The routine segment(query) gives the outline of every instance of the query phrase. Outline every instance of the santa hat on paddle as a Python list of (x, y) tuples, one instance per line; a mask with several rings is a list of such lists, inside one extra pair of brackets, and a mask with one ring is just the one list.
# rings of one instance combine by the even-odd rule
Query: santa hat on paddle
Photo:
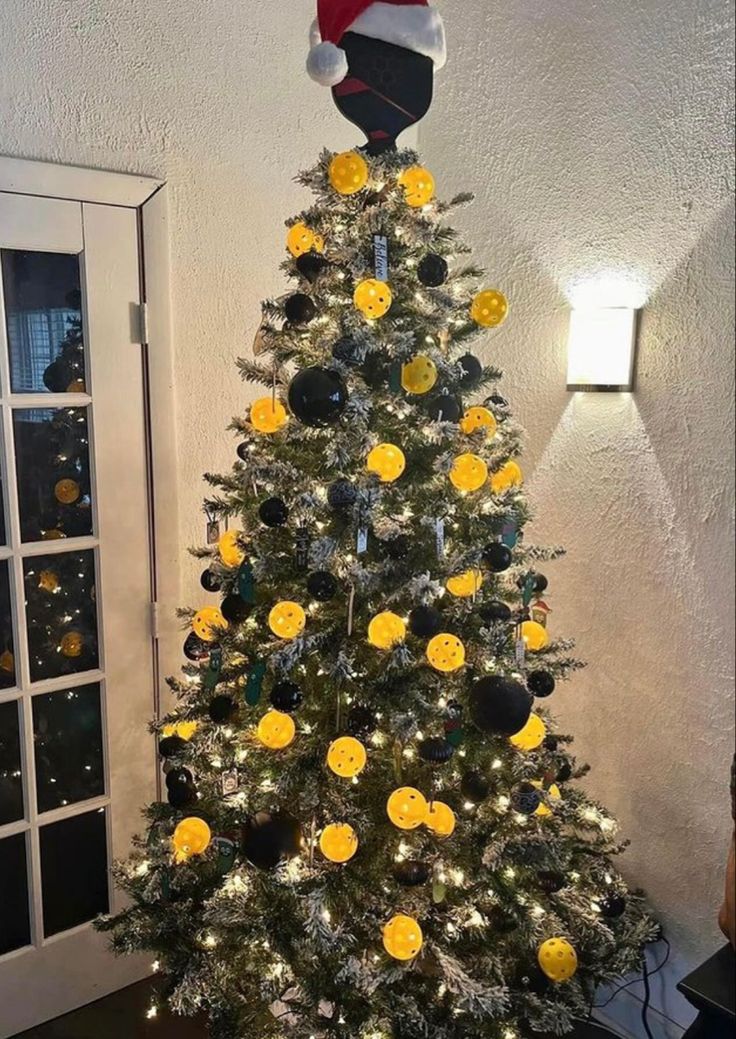
[(348, 72), (348, 61), (345, 53), (338, 45), (347, 31), (380, 40), (422, 54), (432, 59), (437, 69), (442, 68), (446, 60), (446, 48), (444, 26), (439, 12), (425, 0), (318, 0), (318, 15), (310, 32), (311, 47), (306, 67), (311, 78), (324, 86), (335, 86), (344, 80)]

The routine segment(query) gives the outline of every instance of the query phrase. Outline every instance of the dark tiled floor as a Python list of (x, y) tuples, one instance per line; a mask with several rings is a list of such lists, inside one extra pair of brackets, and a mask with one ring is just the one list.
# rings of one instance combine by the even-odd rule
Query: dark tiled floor
[[(189, 1019), (162, 1015), (153, 1020), (146, 1020), (145, 1013), (150, 1003), (151, 981), (145, 981), (121, 991), (80, 1010), (19, 1035), (14, 1039), (207, 1039), (206, 1026)], [(612, 1033), (587, 1025), (581, 1025), (570, 1039), (610, 1039)]]

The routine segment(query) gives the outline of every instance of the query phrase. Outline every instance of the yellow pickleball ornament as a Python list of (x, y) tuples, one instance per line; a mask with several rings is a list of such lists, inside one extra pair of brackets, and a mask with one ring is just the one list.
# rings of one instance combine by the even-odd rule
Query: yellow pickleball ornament
[(228, 530), (221, 535), (218, 541), (218, 550), (223, 563), (228, 567), (233, 568), (237, 567), (242, 563), (245, 558), (245, 554), (238, 542), (240, 532), (236, 530)]
[(480, 570), (472, 569), (460, 574), (456, 575), (450, 578), (446, 581), (446, 588), (454, 597), (463, 598), (471, 597), (479, 591), (484, 581), (484, 575)]
[(177, 862), (184, 862), (193, 856), (202, 854), (209, 847), (211, 840), (211, 831), (209, 825), (199, 817), (187, 817), (178, 824), (172, 837), (172, 842)]
[(387, 802), (387, 813), (390, 820), (397, 828), (408, 831), (416, 829), (424, 823), (428, 815), (429, 805), (423, 794), (417, 789), (410, 787), (403, 787), (394, 791), (390, 796)]
[(329, 824), (322, 832), (319, 843), (322, 854), (330, 861), (336, 863), (345, 863), (352, 859), (358, 850), (358, 838), (353, 828), (347, 824)]
[(491, 328), (500, 326), (507, 317), (509, 307), (507, 298), (499, 290), (489, 289), (481, 292), (474, 298), (471, 308), (471, 317), (478, 325)]
[(39, 574), (39, 580), (38, 584), (39, 588), (47, 592), (54, 593), (58, 589), (59, 585), (58, 577), (54, 571), (50, 570), (42, 570)]
[(406, 392), (419, 395), (429, 392), (437, 382), (438, 375), (436, 366), (430, 358), (424, 355), (418, 355), (402, 367), (401, 378), (402, 387)]
[(269, 627), (273, 634), (280, 638), (290, 640), (295, 638), (302, 633), (306, 625), (306, 614), (303, 608), (297, 603), (289, 601), (283, 601), (276, 604), (270, 611), (268, 621)]
[(370, 621), (368, 629), (368, 641), (375, 647), (381, 649), (389, 649), (405, 640), (407, 631), (405, 621), (396, 614), (390, 611), (385, 611), (378, 614)]
[(396, 445), (384, 443), (378, 445), (370, 451), (366, 464), (367, 470), (377, 475), (383, 483), (395, 482), (403, 473), (406, 467), (406, 460), (403, 451)]
[(462, 667), (465, 662), (465, 647), (460, 639), (450, 633), (440, 633), (432, 638), (428, 644), (426, 654), (429, 662), (435, 669), (444, 673), (450, 673)]
[(285, 749), (293, 742), (296, 734), (296, 729), (294, 721), (290, 715), (274, 710), (270, 710), (260, 719), (257, 729), (257, 737), (264, 746), (273, 750)]
[(474, 406), (467, 409), (460, 423), (462, 432), (469, 435), (479, 430), (485, 430), (489, 439), (495, 435), (497, 428), (497, 422), (492, 412), (488, 409), (482, 406)]
[(73, 631), (65, 634), (60, 641), (60, 649), (62, 654), (68, 658), (75, 658), (81, 655), (83, 644), (83, 640), (82, 635), (78, 632)]
[[(546, 791), (549, 799), (553, 802), (561, 800), (562, 795), (560, 789), (556, 784), (552, 784)], [(553, 815), (553, 809), (544, 803), (541, 803), (534, 814), (539, 817), (547, 817)], [(533, 781), (531, 785), (540, 790), (544, 789), (542, 781)]]
[(379, 319), (385, 315), (391, 307), (393, 298), (391, 290), (388, 284), (376, 279), (365, 279), (357, 284), (354, 294), (354, 303), (357, 309), (369, 320)]
[(364, 188), (368, 182), (369, 174), (368, 166), (364, 158), (358, 153), (354, 151), (339, 153), (331, 160), (328, 173), (330, 184), (339, 194), (347, 196), (355, 194)]
[(449, 837), (453, 834), (456, 827), (456, 818), (454, 813), (450, 807), (444, 803), (439, 801), (432, 801), (429, 806), (429, 810), (424, 824), (437, 836), (442, 837)]
[(367, 762), (367, 755), (364, 745), (358, 740), (352, 737), (340, 737), (330, 744), (327, 755), (327, 763), (332, 772), (343, 778), (353, 778), (362, 772)]
[(284, 405), (278, 400), (273, 400), (270, 396), (257, 399), (251, 406), (250, 413), (250, 422), (257, 431), (266, 434), (272, 434), (277, 432), (287, 423), (287, 414)]
[(509, 738), (510, 743), (519, 750), (526, 751), (531, 751), (537, 749), (543, 742), (546, 736), (546, 727), (542, 719), (537, 714), (531, 714), (527, 722), (521, 730), (510, 737)]
[(55, 496), (58, 501), (63, 504), (72, 504), (79, 499), (81, 492), (79, 484), (74, 479), (62, 479), (55, 484), (54, 491)]
[(420, 166), (413, 166), (403, 171), (397, 181), (404, 190), (406, 203), (413, 208), (420, 208), (432, 201), (435, 194), (436, 186), (434, 178), (430, 171)]
[(169, 724), (163, 727), (162, 734), (164, 737), (177, 736), (187, 742), (198, 729), (198, 722), (194, 721), (182, 721), (175, 723)]
[(574, 948), (565, 938), (555, 937), (544, 942), (540, 947), (538, 953), (538, 962), (545, 975), (551, 980), (558, 983), (567, 981), (574, 976), (578, 968), (578, 958)]
[(520, 633), (528, 651), (537, 652), (545, 648), (549, 642), (549, 636), (546, 628), (542, 625), (535, 621), (526, 621), (521, 624)]
[(492, 491), (497, 494), (499, 494), (514, 487), (520, 486), (523, 482), (523, 474), (521, 468), (515, 461), (512, 460), (505, 463), (500, 470), (493, 474), (490, 480)]
[(201, 609), (196, 613), (192, 621), (192, 628), (194, 632), (202, 641), (211, 642), (216, 640), (220, 631), (226, 630), (229, 626), (227, 621), (218, 608), (209, 606)]
[(468, 492), (479, 490), (486, 482), (488, 478), (488, 469), (485, 461), (478, 456), (471, 453), (465, 453), (456, 457), (449, 475), (450, 481), (457, 490)]
[(404, 962), (414, 959), (420, 952), (424, 942), (422, 929), (415, 919), (405, 915), (401, 914), (393, 917), (383, 928), (383, 944), (386, 951), (392, 958)]
[(287, 247), (292, 256), (296, 258), (311, 251), (322, 253), (324, 249), (324, 240), (321, 235), (317, 234), (303, 222), (300, 221), (289, 229), (287, 236)]

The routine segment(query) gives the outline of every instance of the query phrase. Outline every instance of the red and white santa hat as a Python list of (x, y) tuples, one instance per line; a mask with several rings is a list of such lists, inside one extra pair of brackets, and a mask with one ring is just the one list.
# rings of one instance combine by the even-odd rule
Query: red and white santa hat
[(348, 72), (348, 64), (345, 52), (338, 47), (344, 34), (349, 31), (399, 46), (430, 57), (438, 69), (443, 67), (446, 61), (446, 46), (443, 22), (439, 12), (425, 0), (318, 0), (318, 16), (309, 32), (311, 47), (306, 67), (311, 78), (324, 86), (335, 86), (345, 78)]

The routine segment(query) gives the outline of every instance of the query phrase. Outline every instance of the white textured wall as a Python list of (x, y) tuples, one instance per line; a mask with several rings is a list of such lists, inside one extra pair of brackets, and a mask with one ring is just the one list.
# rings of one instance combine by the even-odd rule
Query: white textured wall
[[(705, 955), (719, 941), (713, 924), (728, 831), (727, 776), (732, 740), (731, 460), (733, 277), (729, 117), (732, 113), (729, 0), (566, 0), (445, 0), (452, 59), (439, 82), (434, 112), (422, 128), (423, 151), (445, 194), (469, 187), (479, 200), (462, 220), (492, 279), (512, 295), (514, 312), (487, 352), (507, 368), (507, 388), (530, 434), (526, 467), (538, 510), (537, 536), (569, 547), (569, 559), (551, 569), (554, 629), (575, 633), (591, 668), (556, 697), (566, 725), (593, 766), (591, 788), (617, 813), (633, 843), (625, 866), (630, 877), (647, 887), (685, 964)], [(348, 146), (358, 138), (300, 71), (312, 0), (124, 0), (3, 0), (0, 4), (0, 153), (150, 174), (168, 179), (172, 195), (172, 236), (181, 524), (171, 535), (187, 545), (202, 538), (200, 472), (230, 464), (232, 447), (220, 431), (246, 398), (230, 363), (251, 341), (261, 297), (279, 291), (283, 218), (300, 208), (305, 195), (290, 179), (323, 146)], [(613, 303), (647, 302), (639, 364), (639, 388), (635, 397), (572, 397), (563, 390), (567, 299), (592, 295)], [(669, 993), (657, 993), (658, 1005), (682, 1017)]]

